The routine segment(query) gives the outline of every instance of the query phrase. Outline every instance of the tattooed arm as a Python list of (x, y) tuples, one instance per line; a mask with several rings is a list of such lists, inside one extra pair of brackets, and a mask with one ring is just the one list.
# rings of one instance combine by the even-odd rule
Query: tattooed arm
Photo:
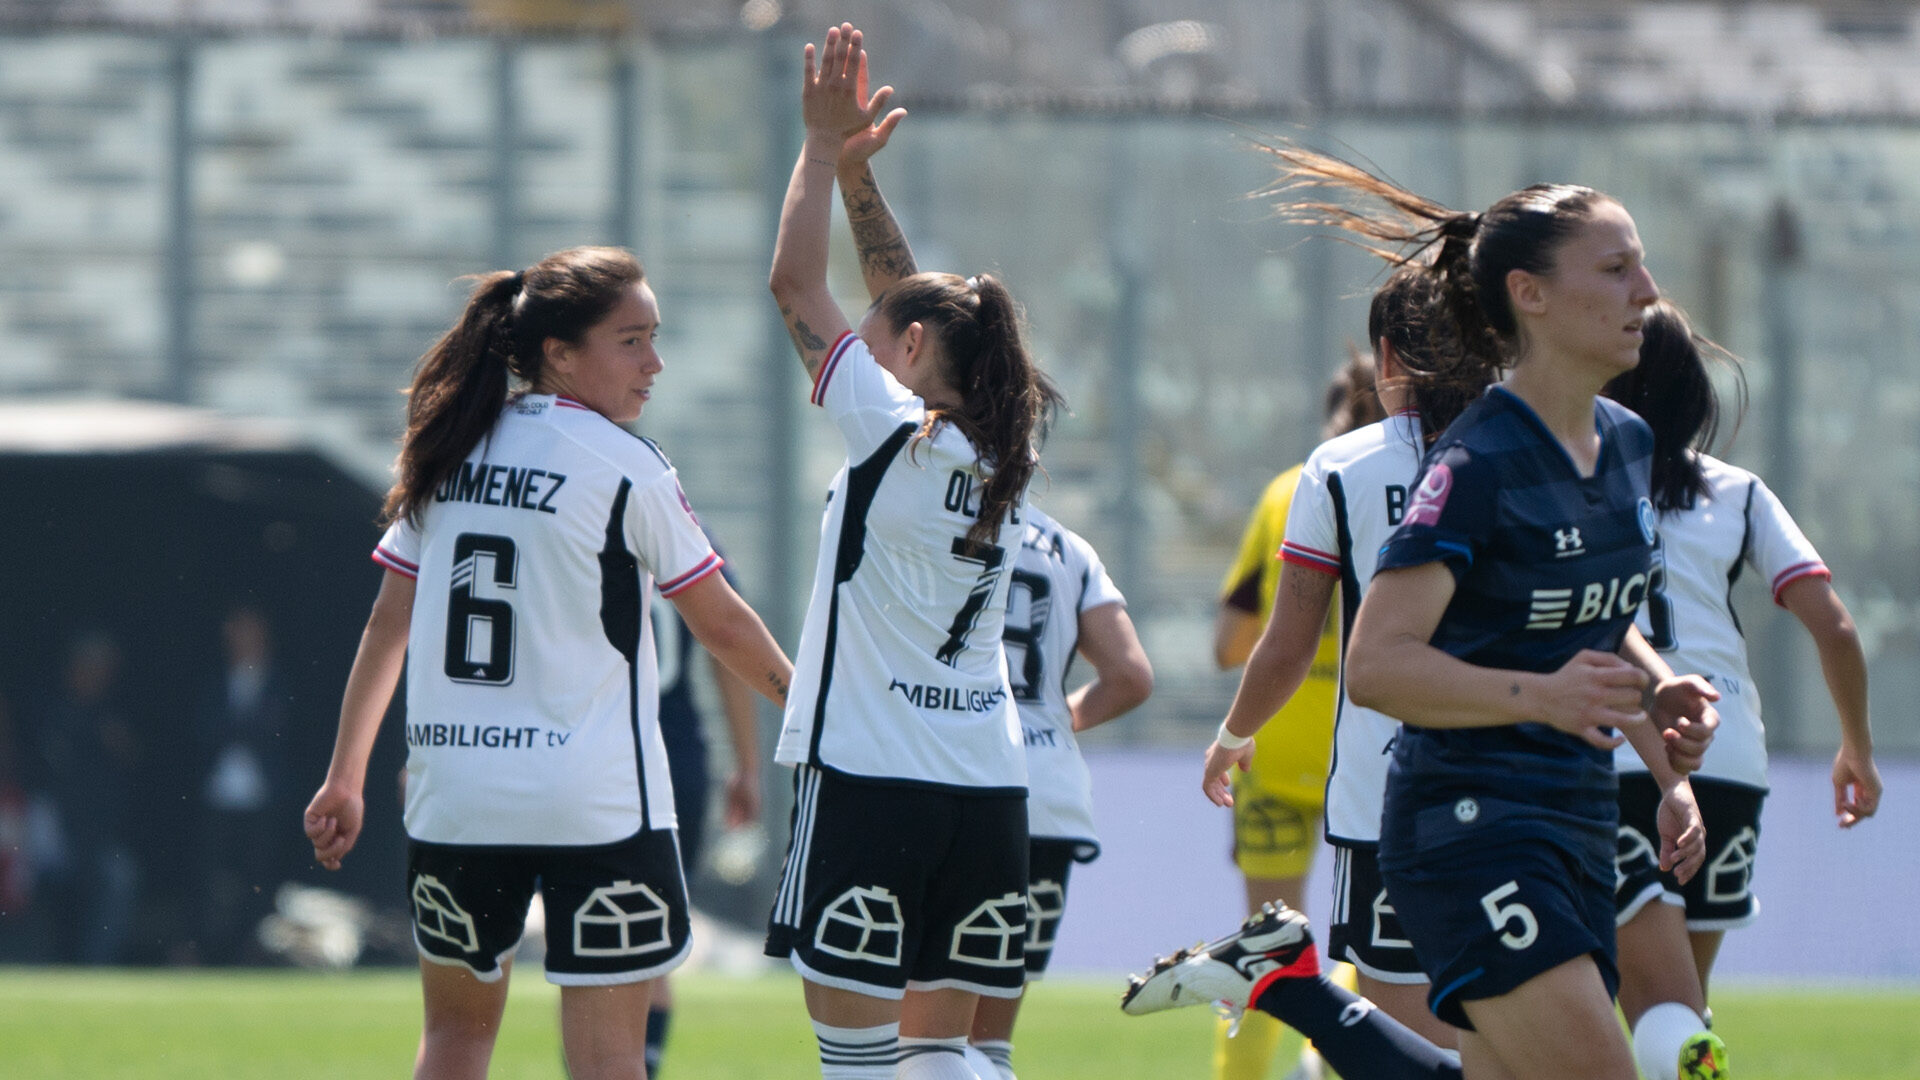
[(850, 326), (828, 290), (826, 274), (832, 187), (836, 166), (849, 145), (879, 149), (905, 113), (899, 109), (880, 118), (892, 88), (883, 88), (869, 97), (865, 92), (867, 67), (860, 32), (845, 24), (829, 30), (815, 71), (815, 46), (806, 45), (801, 102), (807, 135), (783, 204), (769, 284), (806, 371), (815, 378), (833, 344)]
[(919, 272), (910, 246), (878, 187), (867, 158), (854, 159), (844, 150), (837, 169), (841, 196), (859, 256), (863, 277), (871, 299), (877, 300), (895, 282)]

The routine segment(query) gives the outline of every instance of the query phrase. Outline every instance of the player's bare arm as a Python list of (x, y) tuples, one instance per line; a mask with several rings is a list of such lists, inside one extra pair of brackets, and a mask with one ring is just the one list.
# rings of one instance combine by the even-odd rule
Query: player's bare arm
[(1068, 703), (1074, 732), (1081, 732), (1107, 722), (1142, 704), (1152, 693), (1154, 677), (1152, 667), (1124, 605), (1113, 602), (1089, 609), (1079, 614), (1077, 651), (1094, 667), (1096, 678), (1069, 696)]
[(343, 857), (354, 847), (362, 826), (364, 808), (363, 791), (368, 761), (380, 726), (403, 669), (416, 587), (414, 579), (389, 569), (384, 575), (346, 685), (335, 746), (326, 779), (304, 813), (303, 826), (317, 862), (331, 870), (339, 869)]
[(756, 691), (778, 705), (784, 705), (792, 677), (792, 665), (759, 618), (721, 574), (711, 574), (670, 598), (695, 637), (716, 659)]
[(842, 201), (859, 256), (863, 276), (870, 298), (876, 300), (895, 283), (918, 272), (917, 265), (907, 240), (882, 194), (869, 164), (863, 161), (850, 170), (843, 160), (838, 173)]
[(840, 150), (859, 113), (849, 120), (844, 105), (851, 101), (858, 60), (858, 36), (850, 26), (832, 28), (819, 52), (819, 69), (815, 69), (816, 47), (809, 42), (804, 49), (802, 100), (807, 135), (789, 183), (781, 213), (769, 283), (793, 343), (808, 375), (816, 379), (833, 343), (851, 328), (828, 288), (826, 276), (834, 173)]
[(1458, 659), (1429, 643), (1456, 589), (1453, 574), (1444, 563), (1436, 562), (1379, 572), (1360, 607), (1350, 639), (1346, 673), (1351, 701), (1418, 726), (1438, 728), (1487, 727), (1540, 721), (1604, 749), (1616, 748), (1623, 740), (1602, 730), (1646, 723), (1648, 714), (1640, 707), (1648, 675), (1614, 654), (1584, 649), (1555, 672), (1545, 674), (1480, 667)]
[(1841, 744), (1833, 765), (1834, 811), (1842, 828), (1848, 828), (1876, 812), (1882, 793), (1882, 782), (1873, 759), (1873, 746), (1869, 715), (1867, 667), (1859, 637), (1850, 614), (1826, 578), (1809, 576), (1786, 585), (1778, 600), (1806, 627), (1814, 640), (1824, 676), (1841, 725)]
[(1677, 675), (1638, 630), (1634, 627), (1629, 629), (1619, 651), (1622, 657), (1648, 674), (1651, 683), (1643, 705), (1653, 720), (1655, 728), (1665, 742), (1667, 759), (1682, 776), (1699, 769), (1720, 720), (1710, 703), (1719, 699), (1719, 694), (1705, 678), (1694, 674)]
[[(1337, 581), (1336, 576), (1289, 562), (1282, 565), (1273, 607), (1264, 630), (1253, 648), (1222, 729), (1233, 738), (1250, 738), (1291, 699), (1308, 676), (1328, 615)], [(1218, 806), (1232, 806), (1229, 773), (1236, 767), (1245, 772), (1254, 751), (1250, 742), (1226, 748), (1217, 738), (1207, 749), (1203, 763), (1202, 792)]]

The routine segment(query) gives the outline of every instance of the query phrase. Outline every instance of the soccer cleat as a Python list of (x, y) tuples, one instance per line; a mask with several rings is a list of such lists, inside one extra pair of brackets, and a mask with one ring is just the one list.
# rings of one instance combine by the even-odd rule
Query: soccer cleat
[(1711, 1031), (1702, 1031), (1686, 1040), (1682, 1045), (1679, 1057), (1679, 1080), (1729, 1080), (1728, 1053), (1723, 1041)]
[(1172, 1008), (1213, 1003), (1224, 1018), (1237, 1019), (1275, 979), (1290, 977), (1316, 978), (1321, 970), (1306, 916), (1281, 905), (1268, 903), (1229, 936), (1157, 960), (1147, 976), (1132, 976), (1121, 1003), (1123, 1013), (1141, 1015)]

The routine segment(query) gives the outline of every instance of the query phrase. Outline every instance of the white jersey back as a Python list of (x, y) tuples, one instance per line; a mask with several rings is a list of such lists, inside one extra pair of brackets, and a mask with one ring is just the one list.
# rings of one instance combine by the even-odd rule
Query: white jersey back
[(509, 403), (493, 430), (424, 507), (417, 528), (403, 519), (390, 527), (373, 554), (374, 561), (417, 580), (409, 640), (406, 733), (409, 746), (405, 825), (416, 840), (454, 844), (595, 845), (676, 826), (667, 761), (657, 724), (658, 687), (647, 597), (656, 575), (662, 595), (671, 596), (717, 570), (721, 562), (693, 517), (672, 467), (654, 446), (569, 398), (529, 394)]
[(1355, 705), (1346, 695), (1344, 664), (1346, 638), (1386, 540), (1400, 524), (1422, 456), (1422, 427), (1416, 414), (1404, 412), (1323, 443), (1308, 458), (1295, 491), (1280, 555), (1290, 563), (1340, 577), (1343, 669), (1325, 807), (1325, 833), (1335, 843), (1370, 845), (1378, 843), (1388, 761), (1401, 723), (1385, 714)]
[[(1732, 604), (1732, 587), (1747, 565), (1765, 577), (1775, 598), (1790, 583), (1809, 576), (1830, 577), (1829, 570), (1777, 498), (1756, 475), (1706, 455), (1698, 455), (1709, 490), (1690, 507), (1659, 516), (1653, 584), (1635, 622), (1677, 673), (1696, 673), (1708, 678), (1723, 696), (1715, 705), (1722, 720), (1700, 770), (1693, 775), (1765, 788), (1767, 759), (1759, 696), (1749, 670), (1745, 640)], [(1645, 771), (1644, 764), (1628, 745), (1614, 752), (1617, 771)]]
[[(859, 337), (847, 331), (822, 364), (813, 396), (841, 429), (849, 459), (832, 482), (823, 522), (815, 580), (775, 759), (857, 776), (945, 787), (1025, 791), (1025, 761), (1001, 643), (1012, 560), (999, 538), (1019, 535), (1002, 524), (992, 544), (966, 541), (984, 481), (971, 443), (949, 424), (927, 439), (914, 439), (927, 417), (924, 403), (879, 366)], [(1025, 504), (1011, 516), (1017, 530)]]
[(1089, 770), (1079, 752), (1067, 699), (1066, 681), (1078, 647), (1080, 614), (1094, 608), (1126, 602), (1089, 543), (1036, 508), (1027, 507), (1025, 535), (1012, 572), (1004, 640), (1011, 687), (1023, 730), (1027, 758), (1029, 834), (1034, 837), (1073, 840), (1097, 847)]

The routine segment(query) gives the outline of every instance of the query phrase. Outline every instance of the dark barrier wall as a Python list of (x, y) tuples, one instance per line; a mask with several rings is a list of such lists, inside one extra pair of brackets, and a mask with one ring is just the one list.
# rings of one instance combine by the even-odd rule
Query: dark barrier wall
[[(342, 688), (381, 573), (366, 555), (378, 538), (379, 496), (314, 452), (171, 449), (140, 454), (0, 454), (0, 696), (11, 719), (11, 765), (0, 758), (0, 784), (34, 796), (43, 810), (32, 823), (44, 842), (47, 806), (60, 805), (68, 865), (1, 892), (0, 959), (142, 962), (248, 958), (245, 931), (209, 924), (210, 913), (250, 926), (282, 879), (330, 885), (396, 908), (403, 905), (404, 844), (394, 779), (404, 755), (397, 715), (388, 717), (368, 780), (368, 830), (344, 869), (332, 875), (313, 866), (299, 828), (299, 812), (325, 772)], [(241, 604), (258, 610), (271, 628), (275, 677), (269, 684), (276, 730), (260, 757), (267, 802), (239, 827), (209, 808), (208, 788), (222, 738), (216, 713), (227, 692), (222, 624)], [(75, 643), (105, 637), (118, 645), (121, 675), (100, 706), (76, 707), (68, 682)], [(126, 855), (100, 874), (74, 867), (75, 848), (103, 839), (123, 845)], [(228, 896), (208, 875), (217, 866), (243, 868), (248, 895)], [(100, 939), (99, 920), (124, 926)], [(124, 894), (125, 912), (113, 913), (113, 898)]]

